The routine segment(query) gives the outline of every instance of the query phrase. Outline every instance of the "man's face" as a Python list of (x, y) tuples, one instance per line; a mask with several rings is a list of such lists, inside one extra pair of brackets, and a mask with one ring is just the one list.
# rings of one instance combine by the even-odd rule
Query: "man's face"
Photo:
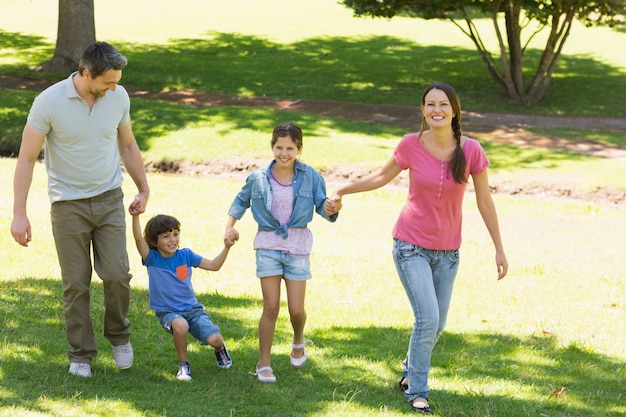
[(122, 70), (111, 69), (100, 75), (95, 78), (91, 78), (90, 73), (88, 76), (89, 83), (88, 86), (88, 93), (93, 96), (97, 98), (102, 97), (110, 90), (115, 91), (117, 84), (120, 80), (122, 76)]

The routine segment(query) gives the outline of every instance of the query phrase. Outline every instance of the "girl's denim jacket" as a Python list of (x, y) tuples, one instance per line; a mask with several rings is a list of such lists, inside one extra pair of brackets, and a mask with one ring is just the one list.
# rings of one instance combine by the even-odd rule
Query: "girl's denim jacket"
[(312, 220), (314, 208), (319, 215), (332, 222), (337, 220), (338, 212), (329, 217), (324, 210), (324, 203), (327, 198), (325, 182), (322, 176), (312, 168), (296, 159), (295, 168), (295, 175), (292, 182), (294, 197), (292, 214), (288, 223), (281, 225), (274, 217), (271, 212), (272, 198), (273, 194), (270, 182), (270, 171), (275, 161), (271, 162), (265, 169), (257, 169), (248, 176), (245, 184), (234, 200), (229, 210), (228, 214), (238, 220), (242, 218), (246, 210), (251, 207), (253, 218), (258, 224), (258, 231), (273, 231), (277, 234), (282, 234), (285, 240), (288, 235), (288, 228), (304, 228)]

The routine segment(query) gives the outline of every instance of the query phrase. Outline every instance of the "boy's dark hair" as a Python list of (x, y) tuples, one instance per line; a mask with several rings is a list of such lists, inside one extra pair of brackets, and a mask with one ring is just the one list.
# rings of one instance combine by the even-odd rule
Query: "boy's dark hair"
[(163, 233), (170, 232), (175, 230), (180, 231), (180, 223), (174, 216), (159, 214), (150, 219), (146, 224), (144, 231), (144, 238), (150, 248), (154, 249), (157, 246), (158, 236)]

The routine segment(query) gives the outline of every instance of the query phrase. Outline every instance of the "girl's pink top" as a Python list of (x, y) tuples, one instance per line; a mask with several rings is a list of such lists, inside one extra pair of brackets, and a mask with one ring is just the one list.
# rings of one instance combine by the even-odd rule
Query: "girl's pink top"
[[(282, 251), (293, 256), (309, 256), (311, 252), (313, 243), (313, 238), (311, 230), (306, 227), (301, 228), (288, 228), (288, 238), (284, 239), (282, 233), (278, 234), (274, 231), (258, 231), (254, 241), (254, 249), (269, 249)], [(273, 196), (271, 206), (272, 215), (278, 220), (280, 224), (287, 224), (292, 216), (293, 203), (294, 197), (292, 184), (281, 184), (271, 174), (270, 181)]]
[[(438, 250), (452, 250), (460, 248), (462, 225), (462, 207), (466, 184), (457, 184), (448, 169), (448, 161), (441, 161), (432, 156), (425, 148), (420, 140), (418, 132), (404, 136), (394, 151), (395, 162), (403, 169), (409, 169), (409, 190), (406, 204), (401, 211), (393, 230), (393, 237), (427, 249)], [(462, 149), (467, 160), (466, 177), (485, 171), (489, 163), (484, 151), (478, 142), (467, 137)]]

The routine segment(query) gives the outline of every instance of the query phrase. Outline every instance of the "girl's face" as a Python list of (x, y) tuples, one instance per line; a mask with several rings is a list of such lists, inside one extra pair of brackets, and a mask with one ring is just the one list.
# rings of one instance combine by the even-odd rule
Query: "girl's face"
[(274, 154), (274, 158), (278, 166), (282, 168), (289, 168), (294, 166), (296, 159), (300, 153), (300, 149), (298, 149), (296, 143), (292, 140), (290, 136), (283, 136), (277, 138), (275, 143), (272, 149)]
[(422, 111), (426, 122), (431, 128), (438, 127), (451, 126), (453, 117), (456, 117), (449, 99), (444, 91), (437, 89), (431, 89), (425, 97), (424, 103), (422, 107)]
[(172, 230), (167, 232), (159, 234), (158, 237), (156, 246), (158, 250), (163, 257), (172, 257), (178, 248), (179, 244), (179, 230)]

